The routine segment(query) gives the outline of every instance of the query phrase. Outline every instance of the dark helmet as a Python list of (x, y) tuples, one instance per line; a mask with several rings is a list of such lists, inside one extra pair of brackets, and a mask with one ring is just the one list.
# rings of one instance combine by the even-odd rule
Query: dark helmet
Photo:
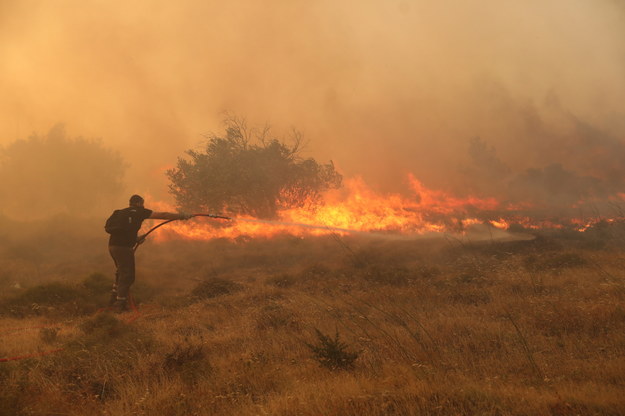
[(129, 201), (130, 205), (141, 205), (144, 203), (144, 199), (139, 195), (136, 194), (131, 196)]

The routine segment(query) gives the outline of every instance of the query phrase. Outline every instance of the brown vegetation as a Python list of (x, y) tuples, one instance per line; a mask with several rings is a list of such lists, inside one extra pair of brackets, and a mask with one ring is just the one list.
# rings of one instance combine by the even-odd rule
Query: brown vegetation
[[(82, 257), (92, 259), (88, 266), (72, 263), (74, 254), (41, 261), (39, 278), (34, 268), (3, 255), (4, 275), (0, 275), (4, 295), (0, 299), (0, 358), (63, 349), (49, 355), (0, 363), (0, 415), (213, 415), (438, 415), (461, 414), (502, 415), (625, 415), (625, 320), (623, 268), (625, 261), (622, 236), (614, 233), (598, 247), (591, 242), (592, 233), (578, 236), (544, 235), (530, 241), (472, 243), (466, 240), (388, 240), (342, 237), (342, 245), (333, 237), (297, 238), (285, 236), (268, 240), (148, 243), (138, 252), (138, 281), (134, 292), (141, 315), (95, 312), (105, 301), (106, 287), (93, 272), (111, 274), (110, 260), (100, 253), (106, 246), (82, 244)], [(35, 312), (25, 307), (43, 288), (57, 294)], [(93, 309), (76, 307), (92, 300)], [(327, 366), (329, 353), (339, 359)]]

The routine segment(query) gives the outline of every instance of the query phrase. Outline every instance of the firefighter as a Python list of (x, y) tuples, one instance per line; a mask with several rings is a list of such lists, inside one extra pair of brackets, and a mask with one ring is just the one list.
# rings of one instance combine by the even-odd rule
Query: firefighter
[(116, 312), (120, 313), (128, 310), (128, 299), (130, 286), (135, 282), (135, 259), (134, 252), (137, 245), (142, 243), (146, 236), (137, 236), (142, 224), (145, 219), (180, 220), (187, 220), (193, 216), (183, 213), (155, 212), (144, 207), (144, 199), (138, 195), (131, 195), (129, 202), (129, 207), (114, 211), (106, 222), (105, 227), (106, 232), (110, 234), (108, 248), (116, 268), (115, 281), (111, 295), (110, 305)]

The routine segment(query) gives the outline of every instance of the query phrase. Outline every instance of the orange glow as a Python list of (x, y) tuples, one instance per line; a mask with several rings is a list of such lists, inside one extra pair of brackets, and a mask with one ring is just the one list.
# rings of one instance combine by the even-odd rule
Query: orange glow
[[(270, 237), (282, 234), (298, 236), (359, 233), (393, 235), (421, 235), (437, 233), (463, 234), (473, 226), (484, 225), (507, 231), (513, 223), (527, 230), (570, 228), (582, 232), (600, 220), (570, 219), (563, 223), (547, 219), (538, 219), (525, 215), (519, 215), (523, 208), (527, 209), (531, 205), (501, 203), (494, 198), (462, 197), (453, 196), (443, 191), (430, 189), (410, 174), (408, 178), (413, 194), (409, 195), (375, 193), (360, 177), (345, 179), (343, 189), (330, 191), (324, 197), (324, 204), (313, 209), (298, 208), (281, 211), (275, 220), (261, 220), (241, 215), (232, 220), (213, 219), (200, 217), (187, 221), (174, 222), (155, 234), (157, 240), (176, 238), (203, 240), (218, 238), (234, 239), (241, 236), (258, 237)], [(163, 201), (150, 201), (149, 207), (157, 211), (175, 211), (175, 207)], [(225, 212), (210, 214), (230, 215)]]
[[(324, 195), (324, 204), (313, 209), (292, 209), (281, 211), (275, 221), (261, 220), (241, 215), (230, 221), (200, 217), (187, 221), (174, 222), (155, 234), (158, 240), (177, 238), (204, 240), (216, 238), (234, 239), (241, 236), (260, 237), (270, 237), (280, 234), (288, 234), (297, 236), (359, 233), (393, 235), (421, 235), (435, 233), (447, 233), (462, 234), (472, 227), (482, 224), (506, 231), (514, 223), (528, 230), (544, 228), (564, 228), (563, 224), (547, 220), (539, 220), (517, 214), (520, 205), (503, 204), (494, 198), (462, 197), (453, 196), (443, 191), (430, 189), (410, 174), (408, 178), (413, 193), (409, 195), (375, 193), (360, 177), (345, 179), (343, 189), (331, 191)], [(597, 221), (570, 220), (569, 226), (579, 231), (585, 230)], [(153, 201), (148, 204), (155, 211), (175, 211), (173, 205), (159, 201)], [(211, 214), (230, 215), (225, 212)]]
[[(176, 238), (203, 240), (218, 238), (234, 239), (241, 236), (258, 237), (270, 237), (282, 234), (298, 236), (337, 234), (342, 235), (356, 233), (394, 235), (421, 235), (439, 233), (465, 234), (472, 226), (484, 225), (507, 231), (513, 224), (528, 230), (568, 228), (582, 232), (595, 224), (600, 220), (571, 218), (564, 221), (536, 218), (519, 214), (533, 208), (530, 204), (511, 204), (499, 202), (495, 198), (457, 197), (443, 191), (430, 189), (412, 175), (407, 177), (413, 194), (408, 195), (375, 193), (360, 177), (345, 179), (343, 189), (330, 191), (324, 195), (324, 204), (313, 209), (298, 208), (281, 211), (276, 219), (270, 221), (239, 215), (232, 221), (200, 217), (187, 221), (176, 221), (157, 233), (156, 240)], [(157, 201), (148, 205), (156, 211), (175, 211), (175, 207), (165, 202)], [(210, 214), (230, 215), (225, 212)]]

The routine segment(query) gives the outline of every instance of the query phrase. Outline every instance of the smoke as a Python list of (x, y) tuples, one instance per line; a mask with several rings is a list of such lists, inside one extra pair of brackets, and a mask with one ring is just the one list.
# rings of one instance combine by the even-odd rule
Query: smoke
[(308, 140), (307, 154), (324, 162), (331, 158), (346, 175), (361, 175), (376, 188), (392, 191), (403, 190), (408, 171), (432, 187), (513, 198), (550, 198), (552, 188), (563, 189), (565, 202), (590, 193), (608, 195), (622, 189), (625, 128), (625, 9), (619, 1), (554, 0), (550, 2), (497, 0), (475, 2), (419, 0), (321, 0), (312, 2), (301, 0), (234, 0), (230, 2), (142, 0), (123, 2), (64, 0), (3, 0), (0, 9), (0, 146), (36, 132), (44, 134), (57, 122), (65, 123), (70, 136), (96, 137), (122, 154), (131, 167), (126, 177), (128, 189), (163, 197), (166, 187), (164, 172), (186, 149), (198, 146), (204, 132), (220, 130), (223, 111), (229, 111), (256, 123), (269, 123), (277, 129), (299, 128)]

